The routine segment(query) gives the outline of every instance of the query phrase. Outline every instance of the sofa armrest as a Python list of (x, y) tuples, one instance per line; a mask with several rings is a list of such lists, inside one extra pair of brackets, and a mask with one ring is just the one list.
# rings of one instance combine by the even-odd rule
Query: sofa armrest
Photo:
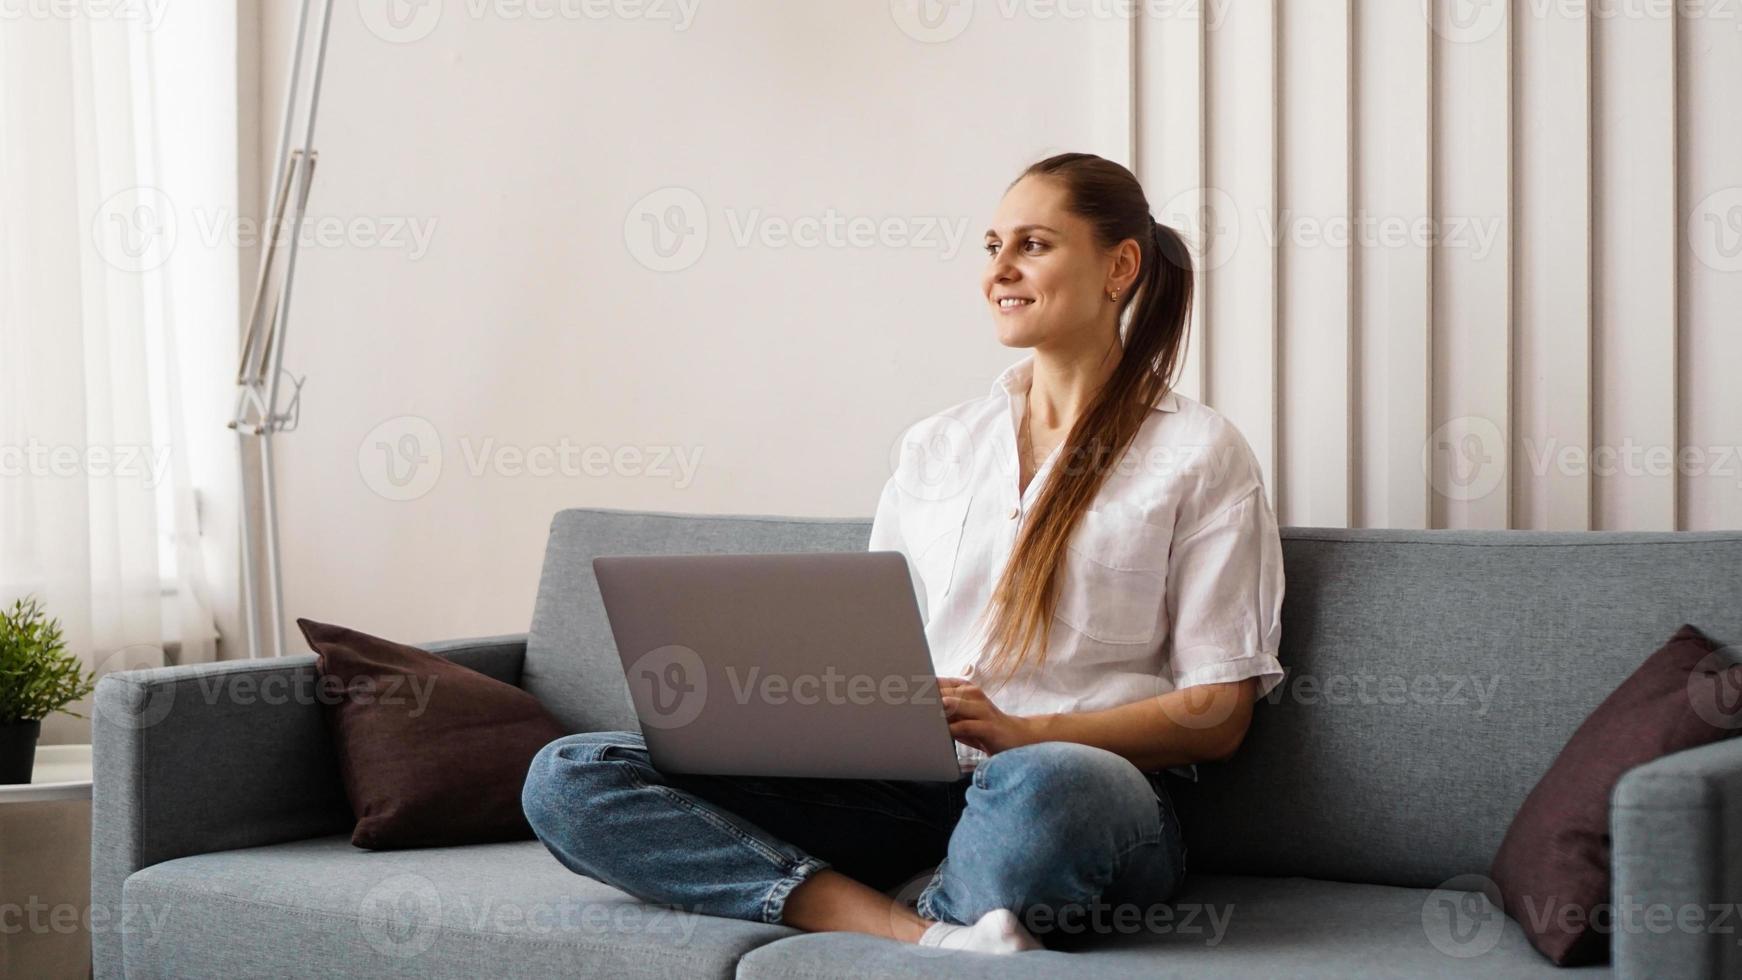
[(1742, 898), (1742, 738), (1732, 738), (1666, 756), (1628, 771), (1617, 784), (1612, 798), (1611, 819), (1614, 924), (1612, 955), (1616, 978), (1698, 978), (1742, 975), (1742, 921), (1738, 921)]
[[(98, 681), (92, 716), (93, 765), (91, 887), (94, 972), (97, 978), (120, 978), (123, 933), (146, 918), (122, 906), (123, 882), (137, 870), (178, 857), (348, 832), (354, 821), (340, 778), (321, 700), (315, 654), (309, 653), (273, 659), (231, 661), (111, 673)], [(525, 635), (419, 644), (425, 649), (512, 684), (519, 680), (525, 645)]]

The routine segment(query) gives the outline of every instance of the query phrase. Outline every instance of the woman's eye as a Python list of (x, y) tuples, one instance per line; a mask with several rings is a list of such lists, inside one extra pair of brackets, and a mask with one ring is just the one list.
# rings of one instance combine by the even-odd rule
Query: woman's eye
[[(1045, 248), (1045, 243), (1037, 239), (1030, 238), (1025, 240), (1020, 244), (1023, 249), (1031, 254), (1038, 249)], [(996, 255), (1000, 244), (993, 242), (987, 242), (984, 248), (988, 255)]]

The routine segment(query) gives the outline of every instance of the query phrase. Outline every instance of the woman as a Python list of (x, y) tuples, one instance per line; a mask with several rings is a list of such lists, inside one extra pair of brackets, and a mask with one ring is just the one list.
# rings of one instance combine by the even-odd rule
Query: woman
[(1005, 192), (987, 236), (984, 293), (1003, 345), (1034, 352), (999, 376), (990, 396), (958, 404), (910, 428), (907, 445), (949, 449), (933, 458), (906, 454), (881, 494), (868, 547), (908, 555), (949, 721), (966, 774), (956, 783), (665, 775), (652, 768), (639, 734), (581, 733), (551, 743), (534, 759), (522, 800), (534, 831), (564, 865), (650, 902), (813, 930), (849, 930), (948, 948), (1013, 953), (1125, 929), (1178, 891), (1187, 851), (1163, 779), (1169, 769), (1195, 779), (1195, 762), (1228, 760), (1244, 737), (1254, 703), (1283, 679), (1276, 653), (1283, 584), (1279, 535), (1253, 451), (1226, 418), (1169, 388), (1185, 344), (1192, 287), (1191, 259), (1179, 235), (1153, 219), (1141, 187), (1126, 168), (1089, 154), (1063, 154), (1033, 164)]

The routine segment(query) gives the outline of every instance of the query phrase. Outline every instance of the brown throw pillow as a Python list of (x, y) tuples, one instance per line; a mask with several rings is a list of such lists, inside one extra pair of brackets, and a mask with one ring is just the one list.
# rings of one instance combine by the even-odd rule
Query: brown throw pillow
[(298, 618), (297, 623), (313, 651), (319, 655), (320, 697), (337, 747), (341, 777), (356, 819), (351, 843), (362, 848), (387, 849), (479, 843), (532, 838), (521, 807), (521, 790), (533, 756), (546, 744), (567, 734), (531, 694), (431, 653), (343, 627)]
[(1610, 800), (1616, 784), (1627, 770), (1673, 753), (1720, 740), (1741, 730), (1733, 692), (1742, 690), (1742, 667), (1696, 627), (1685, 625), (1598, 706), (1577, 729), (1518, 811), (1489, 869), (1507, 914), (1519, 923), (1534, 947), (1559, 966), (1601, 963), (1609, 958), (1609, 916), (1598, 915), (1593, 929), (1593, 908), (1610, 902), (1611, 880)]

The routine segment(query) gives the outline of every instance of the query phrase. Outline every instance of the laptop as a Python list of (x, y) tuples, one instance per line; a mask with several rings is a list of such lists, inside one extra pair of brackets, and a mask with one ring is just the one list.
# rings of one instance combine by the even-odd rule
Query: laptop
[(592, 564), (640, 725), (655, 768), (669, 773), (954, 781), (962, 774), (943, 709), (907, 560), (899, 551), (595, 556)]

